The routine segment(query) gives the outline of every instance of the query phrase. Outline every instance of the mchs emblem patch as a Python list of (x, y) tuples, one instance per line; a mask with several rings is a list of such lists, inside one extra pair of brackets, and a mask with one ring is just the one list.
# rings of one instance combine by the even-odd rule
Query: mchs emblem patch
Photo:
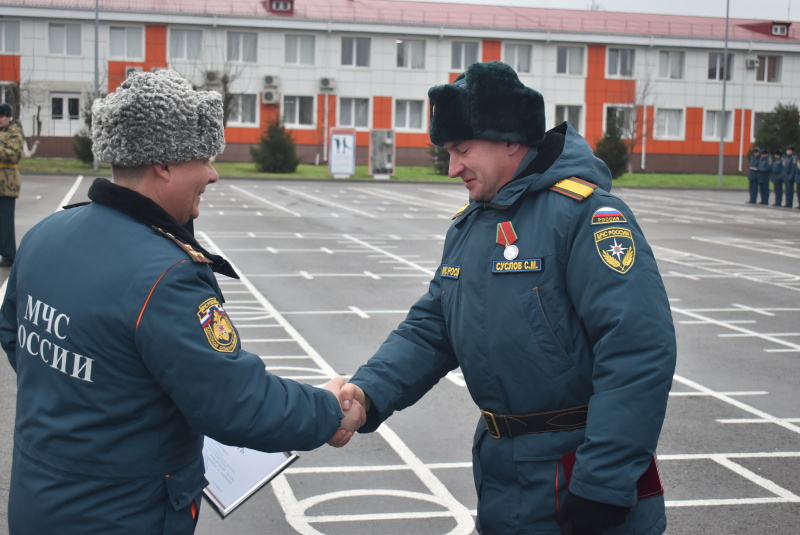
[(199, 306), (197, 314), (200, 324), (204, 331), (210, 345), (217, 351), (230, 353), (234, 351), (237, 345), (238, 337), (231, 321), (217, 299), (218, 298), (209, 298)]
[(627, 228), (610, 227), (594, 233), (595, 241), (598, 254), (605, 265), (613, 270), (623, 274), (627, 273), (633, 265), (635, 258), (635, 246), (633, 236), (631, 230)]

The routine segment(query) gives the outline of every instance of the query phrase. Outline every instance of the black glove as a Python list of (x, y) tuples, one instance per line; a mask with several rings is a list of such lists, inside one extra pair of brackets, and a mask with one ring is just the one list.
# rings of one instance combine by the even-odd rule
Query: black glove
[(558, 522), (562, 526), (561, 535), (601, 535), (606, 529), (621, 525), (625, 520), (630, 508), (589, 500), (569, 492), (558, 514)]

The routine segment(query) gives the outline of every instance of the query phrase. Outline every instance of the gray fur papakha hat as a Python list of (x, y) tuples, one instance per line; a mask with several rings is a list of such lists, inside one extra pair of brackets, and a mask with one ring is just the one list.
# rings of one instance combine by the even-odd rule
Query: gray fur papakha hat
[(133, 167), (161, 163), (175, 163), (211, 157), (221, 153), (225, 149), (222, 96), (214, 91), (195, 91), (189, 82), (174, 71), (165, 69), (154, 72), (134, 72), (119, 86), (115, 92), (95, 101), (92, 107), (92, 129), (93, 151), (98, 160), (117, 166)]
[(545, 117), (543, 97), (540, 93), (524, 85), (510, 65), (499, 62), (473, 63), (451, 84), (440, 85), (431, 88), (428, 93), (430, 101), (430, 138), (433, 145), (442, 146), (445, 142), (479, 139), (511, 142), (536, 147), (545, 137)]

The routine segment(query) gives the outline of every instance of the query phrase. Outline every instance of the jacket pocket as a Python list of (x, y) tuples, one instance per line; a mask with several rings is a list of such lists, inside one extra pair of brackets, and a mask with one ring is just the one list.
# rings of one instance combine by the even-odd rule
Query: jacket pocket
[(521, 295), (523, 309), (533, 330), (533, 340), (535, 348), (537, 362), (548, 377), (556, 377), (574, 368), (575, 364), (558, 339), (554, 329), (554, 325), (548, 316), (538, 287), (526, 292)]

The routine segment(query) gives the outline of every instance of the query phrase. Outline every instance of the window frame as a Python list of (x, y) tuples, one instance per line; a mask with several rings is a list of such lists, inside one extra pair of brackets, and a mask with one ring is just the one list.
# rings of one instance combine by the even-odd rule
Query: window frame
[[(686, 115), (685, 108), (677, 108), (659, 107), (654, 109), (653, 122), (653, 139), (657, 140), (680, 141), (685, 140), (686, 124)], [(671, 135), (668, 131), (663, 134), (659, 134), (659, 112), (679, 112), (680, 115), (679, 120), (679, 132), (675, 135)]]
[[(314, 66), (316, 63), (316, 35), (312, 34), (296, 33), (284, 33), (284, 64), (294, 66)], [(303, 62), (303, 42), (310, 39), (311, 43), (310, 52), (311, 50), (311, 62)], [(293, 62), (290, 59), (290, 39), (296, 40), (293, 52), (295, 57)]]
[[(136, 61), (140, 62), (145, 60), (145, 51), (146, 47), (145, 38), (145, 30), (143, 26), (133, 25), (109, 25), (108, 30), (108, 49), (109, 59), (113, 60)], [(118, 56), (112, 55), (112, 48), (111, 44), (112, 40), (112, 30), (119, 29), (125, 30), (125, 55)], [(140, 34), (140, 46), (139, 55), (131, 55), (128, 48), (128, 42), (129, 38), (128, 33), (129, 30), (139, 30)]]
[[(281, 114), (285, 126), (294, 129), (312, 129), (316, 128), (316, 99), (314, 96), (302, 95), (282, 95), (281, 102)], [(298, 103), (297, 109), (295, 115), (291, 121), (287, 120), (286, 112), (287, 104), (287, 99), (291, 98), (301, 99)], [(302, 113), (302, 102), (310, 102), (311, 123), (303, 123), (299, 122), (300, 116)]]
[[(758, 54), (757, 56), (759, 64), (756, 70), (755, 79), (757, 83), (764, 84), (782, 84), (783, 56), (775, 54), (771, 55), (763, 54)], [(769, 72), (768, 67), (770, 64), (776, 62), (773, 60), (777, 60), (777, 65), (774, 69), (777, 73), (777, 79), (774, 80), (766, 79)]]
[[(396, 131), (413, 132), (424, 132), (426, 128), (426, 103), (424, 100), (410, 99), (402, 99), (394, 98), (393, 115), (393, 119), (392, 123)], [(420, 105), (420, 126), (418, 127), (410, 125), (411, 113), (410, 107), (411, 103)], [(405, 125), (398, 125), (398, 105), (401, 103), (405, 103)]]
[[(686, 66), (686, 53), (682, 50), (659, 50), (658, 78), (661, 80), (685, 80)], [(673, 59), (676, 55), (679, 59), (680, 63), (680, 76), (672, 76), (673, 70)], [(662, 75), (663, 55), (666, 54), (667, 60), (666, 69), (667, 73), (666, 75)]]
[[(617, 47), (607, 46), (606, 63), (606, 78), (621, 79), (631, 79), (635, 77), (636, 49), (631, 47)], [(620, 71), (624, 60), (624, 53), (629, 53), (629, 59), (626, 66), (629, 68), (629, 73), (624, 73)], [(612, 63), (616, 72), (611, 72)], [(615, 56), (615, 61), (612, 61), (612, 55)]]
[[(727, 53), (728, 65), (721, 67), (725, 53), (713, 51), (708, 53), (707, 80), (722, 82), (723, 80), (723, 76), (722, 71), (725, 71), (726, 81), (732, 81), (732, 74), (734, 70), (734, 54), (730, 51)], [(712, 67), (711, 65), (712, 57), (716, 58), (715, 64), (713, 68), (715, 73), (713, 78), (711, 75)]]
[[(371, 65), (371, 37), (359, 36), (346, 36), (342, 35), (340, 43), (341, 47), (340, 62), (341, 66), (356, 68), (369, 68)], [(359, 42), (366, 42), (367, 49), (366, 52), (366, 65), (359, 64), (358, 60), (359, 56)], [(352, 56), (352, 63), (345, 63), (345, 51), (348, 47)], [(352, 40), (349, 47), (344, 44), (346, 39)]]
[[(226, 44), (225, 57), (228, 62), (239, 64), (258, 64), (258, 32), (243, 31), (235, 30), (228, 30), (226, 33)], [(253, 36), (255, 40), (252, 49), (253, 59), (244, 59), (246, 47), (245, 48), (244, 38), (247, 34)], [(238, 36), (238, 58), (231, 58), (232, 49), (231, 42), (232, 36)]]
[[(12, 19), (2, 19), (0, 22), (0, 54), (5, 55), (20, 55), (21, 53), (22, 25), (20, 20)], [(16, 25), (16, 50), (6, 49), (7, 39), (7, 26), (11, 27), (12, 23)]]
[[(337, 124), (339, 127), (346, 128), (360, 129), (364, 130), (370, 128), (370, 97), (348, 97), (340, 96), (337, 111), (338, 111)], [(357, 112), (356, 103), (363, 100), (366, 104), (366, 109), (364, 117), (365, 124), (356, 124)], [(345, 108), (344, 101), (350, 101), (351, 103), (349, 109), (350, 110), (349, 117), (350, 122), (348, 123), (343, 122), (344, 112), (343, 114)]]
[[(709, 136), (707, 133), (707, 127), (709, 119), (709, 114), (721, 114), (723, 110), (705, 109), (704, 108), (703, 119), (702, 141), (719, 141), (720, 139), (719, 133), (716, 132), (716, 124), (719, 120), (715, 118), (715, 131), (713, 135)], [(730, 142), (734, 140), (733, 131), (733, 112), (730, 110), (725, 110), (725, 117), (730, 119), (727, 122), (727, 131), (723, 142)]]
[[(82, 40), (82, 31), (83, 25), (80, 23), (54, 22), (48, 22), (48, 56), (71, 57), (78, 57), (82, 56), (83, 45)], [(53, 38), (52, 31), (55, 26), (64, 27), (64, 32), (62, 44), (63, 46), (62, 51), (58, 52), (53, 52)], [(68, 33), (68, 28), (74, 28), (78, 27), (78, 37), (77, 41), (79, 49), (76, 53), (70, 53), (68, 45), (69, 37)]]
[[(424, 70), (426, 63), (426, 56), (427, 40), (423, 39), (396, 38), (396, 68), (407, 70)], [(413, 59), (413, 54), (415, 50), (413, 46), (406, 47), (405, 45), (413, 45), (417, 43), (421, 43), (421, 66), (414, 66)], [(404, 53), (406, 60), (405, 64), (401, 64), (401, 48), (407, 49)]]
[[(168, 61), (203, 61), (203, 30), (195, 28), (177, 28), (169, 27), (168, 44)], [(199, 34), (198, 57), (188, 57), (188, 53), (189, 49), (188, 44), (188, 37), (191, 32), (192, 35)], [(183, 37), (181, 45), (183, 54), (180, 57), (175, 55), (173, 36), (175, 32), (179, 32)]]
[[(453, 40), (451, 43), (451, 60), (450, 65), (452, 71), (456, 71), (463, 72), (472, 64), (480, 61), (480, 41), (460, 40)], [(474, 56), (474, 61), (468, 61), (466, 47), (469, 45), (475, 45)], [(455, 66), (456, 52), (457, 46), (459, 49), (459, 54), (460, 64)]]
[[(533, 54), (533, 46), (531, 43), (503, 42), (503, 62), (510, 66), (518, 73), (528, 74), (532, 72)], [(526, 69), (519, 69), (519, 50), (524, 48), (526, 48), (528, 53)], [(513, 63), (511, 63), (512, 58), (509, 57), (510, 54), (513, 50)]]
[[(230, 106), (228, 110), (229, 114), (227, 118), (226, 126), (254, 127), (259, 125), (259, 94), (246, 93), (231, 94)], [(243, 97), (252, 97), (252, 121), (244, 120), (242, 111), (243, 107)], [(234, 119), (233, 111), (235, 108), (238, 113), (237, 120)]]
[[(623, 131), (619, 133), (621, 134), (621, 139), (628, 140), (634, 139), (636, 137), (637, 129), (635, 112), (636, 114), (636, 106), (633, 104), (608, 103), (604, 105), (603, 124), (603, 133), (607, 132), (608, 116), (610, 109), (623, 109), (630, 110), (630, 116), (626, 122), (630, 125), (632, 122), (632, 132)], [(629, 133), (633, 137), (628, 137)]]
[[(556, 50), (556, 74), (562, 76), (583, 77), (585, 72), (586, 57), (585, 48), (584, 46), (576, 45), (557, 45)], [(579, 72), (575, 73), (569, 72), (572, 66), (575, 62), (570, 60), (569, 50), (580, 50), (579, 68)], [(561, 51), (565, 50), (564, 64), (565, 62), (565, 68), (564, 72), (559, 70), (561, 62)]]

